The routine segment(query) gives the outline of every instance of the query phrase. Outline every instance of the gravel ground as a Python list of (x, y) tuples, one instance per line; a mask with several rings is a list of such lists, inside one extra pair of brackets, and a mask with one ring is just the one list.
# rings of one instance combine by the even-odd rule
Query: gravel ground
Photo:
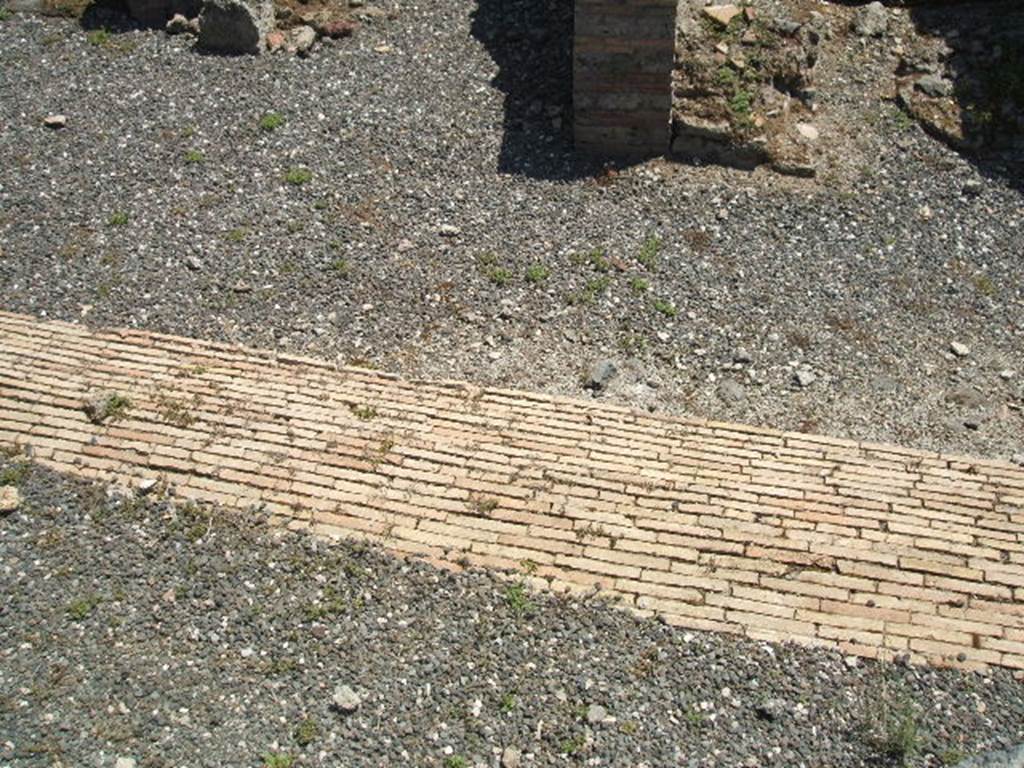
[[(222, 58), (198, 54), (187, 38), (137, 31), (91, 36), (70, 21), (14, 16), (0, 24), (0, 306), (41, 316), (130, 326), (314, 353), (418, 376), (445, 377), (580, 395), (582, 374), (597, 359), (613, 358), (620, 372), (601, 396), (639, 407), (1024, 460), (1024, 292), (1020, 278), (1024, 201), (1012, 175), (973, 165), (915, 128), (879, 96), (883, 68), (870, 65), (891, 42), (825, 41), (820, 68), (822, 141), (832, 164), (815, 182), (654, 162), (610, 172), (573, 157), (568, 139), (567, 0), (453, 0), (443, 3), (395, 3), (351, 38), (308, 57)], [(271, 111), (285, 119), (275, 130), (260, 129), (260, 118)], [(65, 113), (65, 129), (43, 128), (44, 116)], [(840, 21), (854, 9), (828, 6)], [(954, 340), (970, 350), (962, 357), (950, 351)]]
[[(503, 750), (519, 750), (522, 766), (860, 766), (953, 764), (963, 755), (1024, 741), (1024, 693), (1008, 670), (979, 674), (847, 661), (834, 653), (678, 630), (588, 600), (529, 594), (516, 582), (477, 573), (452, 574), (349, 543), (327, 544), (308, 536), (265, 527), (258, 516), (178, 505), (165, 498), (136, 498), (68, 479), (37, 466), (0, 462), (0, 481), (18, 483), (24, 500), (20, 509), (0, 520), (0, 765), (12, 768), (35, 766), (113, 766), (118, 758), (134, 759), (139, 768), (335, 766), (497, 766)], [(356, 711), (344, 712), (332, 700), (358, 697)]]

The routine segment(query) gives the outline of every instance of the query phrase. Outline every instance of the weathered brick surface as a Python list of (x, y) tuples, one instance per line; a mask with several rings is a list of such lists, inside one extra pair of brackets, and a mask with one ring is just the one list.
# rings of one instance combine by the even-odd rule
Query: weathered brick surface
[(668, 150), (671, 103), (671, 76), (674, 57), (676, 0), (576, 0), (574, 30), (574, 132), (577, 150), (585, 153), (635, 158), (663, 154)]
[[(408, 382), (390, 374), (336, 367), (320, 361), (137, 331), (97, 331), (0, 312), (0, 443), (30, 446), (38, 461), (79, 476), (120, 481), (156, 476), (176, 485), (180, 496), (229, 505), (263, 504), (282, 525), (370, 541), (451, 569), (469, 565), (518, 570), (535, 586), (572, 593), (597, 589), (642, 616), (659, 614), (673, 625), (837, 648), (844, 652), (883, 659), (904, 652), (914, 661), (974, 668), (990, 665), (1024, 668), (1024, 469), (1007, 463), (692, 419), (664, 419), (600, 403), (444, 382)], [(93, 390), (116, 390), (132, 401), (124, 419), (96, 426), (81, 411), (82, 399)]]

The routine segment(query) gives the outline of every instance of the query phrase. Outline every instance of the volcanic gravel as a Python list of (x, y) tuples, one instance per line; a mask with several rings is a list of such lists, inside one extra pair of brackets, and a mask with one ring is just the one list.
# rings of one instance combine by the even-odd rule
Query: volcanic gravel
[[(611, 170), (571, 154), (569, 0), (449, 0), (443, 3), (390, 3), (347, 40), (319, 48), (305, 59), (285, 55), (233, 58), (200, 55), (189, 38), (136, 30), (91, 35), (72, 21), (13, 15), (0, 26), (0, 307), (50, 318), (128, 326), (310, 353), (417, 375), (582, 395), (581, 378), (592, 362), (609, 357), (619, 371), (600, 396), (642, 408), (1024, 460), (1024, 290), (1020, 278), (1024, 209), (1017, 179), (997, 166), (977, 166), (925, 135), (877, 96), (883, 85), (863, 60), (897, 45), (891, 39), (823, 42), (820, 93), (823, 154), (839, 165), (809, 181), (655, 161)], [(838, 30), (853, 9), (823, 5)], [(66, 114), (64, 129), (44, 128), (46, 115)], [(285, 121), (270, 131), (259, 125), (268, 112)], [(836, 127), (856, 113), (864, 130)]]
[(263, 525), (260, 516), (176, 504), (156, 490), (142, 498), (69, 479), (30, 463), (0, 463), (3, 482), (17, 482), (25, 501), (0, 523), (0, 766), (110, 766), (133, 759), (140, 768), (300, 766), (497, 766), (503, 751), (519, 750), (522, 766), (855, 766), (952, 764), (962, 756), (1024, 740), (1024, 690), (1008, 670), (969, 674), (845, 659), (836, 653), (674, 629), (588, 599), (532, 594), (518, 582), (478, 573), (452, 574), (348, 542), (330, 543)]

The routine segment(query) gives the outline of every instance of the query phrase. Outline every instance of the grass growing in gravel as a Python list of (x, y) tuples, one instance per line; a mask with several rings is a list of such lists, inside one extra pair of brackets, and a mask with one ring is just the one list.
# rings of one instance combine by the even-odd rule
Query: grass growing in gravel
[(636, 293), (645, 293), (649, 288), (649, 281), (640, 277), (632, 277), (629, 284), (632, 291)]
[(0, 22), (9, 20), (12, 15), (10, 11), (5, 7), (0, 7)]
[(246, 237), (246, 230), (243, 228), (235, 228), (228, 232), (225, 237), (229, 242), (236, 243), (242, 243)]
[(296, 758), (288, 753), (274, 752), (267, 752), (262, 756), (263, 762), (263, 768), (291, 768), (295, 763)]
[(653, 302), (653, 306), (655, 310), (667, 317), (672, 318), (676, 317), (678, 311), (674, 305), (663, 299), (655, 299)]
[(533, 611), (533, 603), (529, 600), (526, 586), (522, 583), (517, 583), (507, 586), (505, 593), (505, 600), (507, 605), (516, 617), (521, 617)]
[(350, 270), (350, 264), (347, 259), (340, 257), (333, 260), (330, 265), (332, 271), (341, 276), (345, 276), (349, 274)]
[(275, 112), (268, 112), (260, 120), (259, 125), (260, 129), (266, 132), (271, 132), (284, 125), (285, 121), (284, 117)]
[(101, 599), (98, 595), (90, 594), (71, 601), (66, 608), (66, 613), (71, 620), (77, 622), (81, 621), (88, 617), (99, 604)]
[(652, 234), (645, 240), (637, 257), (637, 261), (647, 269), (653, 269), (656, 265), (656, 260), (662, 246), (662, 242), (656, 235)]
[(185, 162), (189, 164), (202, 164), (204, 161), (203, 153), (198, 150), (194, 149), (185, 153)]
[(293, 167), (286, 173), (285, 178), (286, 182), (295, 186), (300, 186), (309, 182), (313, 176), (312, 171), (304, 167)]
[(500, 287), (507, 285), (512, 280), (512, 274), (508, 269), (501, 267), (491, 267), (486, 271), (486, 275), (489, 281), (493, 284)]
[(586, 744), (586, 738), (584, 734), (577, 734), (572, 737), (566, 739), (562, 741), (559, 747), (559, 751), (567, 755), (574, 755), (583, 750)]
[(123, 226), (127, 224), (129, 220), (129, 216), (126, 212), (118, 211), (113, 214), (108, 221), (109, 226)]
[(444, 763), (444, 768), (468, 768), (469, 764), (466, 758), (458, 755), (452, 755), (447, 758)]
[(507, 285), (512, 279), (512, 272), (499, 264), (498, 255), (491, 253), (486, 253), (479, 256), (477, 260), (483, 273), (488, 280), (493, 284), (500, 287)]
[(23, 462), (19, 462), (5, 468), (0, 474), (0, 486), (7, 485), (20, 485), (27, 476), (29, 469), (29, 465)]
[(868, 743), (877, 750), (880, 756), (895, 765), (904, 766), (919, 751), (922, 739), (915, 704), (904, 691), (890, 691), (884, 680), (881, 689), (873, 699), (863, 717), (863, 725)]
[(607, 257), (604, 248), (595, 248), (588, 252), (584, 253), (575, 253), (570, 256), (570, 261), (577, 266), (589, 265), (600, 272), (607, 272), (611, 269), (611, 264)]
[(550, 276), (551, 272), (550, 268), (542, 264), (534, 264), (527, 268), (525, 275), (525, 279), (530, 283), (539, 283), (544, 281)]
[(88, 44), (95, 46), (106, 46), (110, 44), (111, 38), (111, 32), (105, 28), (89, 31), (86, 37)]
[(316, 741), (319, 737), (319, 728), (315, 719), (308, 717), (299, 723), (295, 730), (294, 735), (295, 742), (301, 747), (305, 747)]
[(611, 283), (611, 278), (607, 275), (602, 275), (588, 281), (584, 288), (580, 291), (570, 294), (567, 298), (567, 302), (572, 305), (590, 305), (610, 287)]

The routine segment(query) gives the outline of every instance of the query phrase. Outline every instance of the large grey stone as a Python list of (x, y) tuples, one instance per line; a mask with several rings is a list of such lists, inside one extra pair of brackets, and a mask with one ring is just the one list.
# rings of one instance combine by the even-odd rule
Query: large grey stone
[(206, 0), (200, 18), (199, 46), (206, 50), (229, 54), (259, 54), (266, 49), (265, 38), (274, 25), (274, 14), (273, 3), (269, 0)]
[(585, 383), (585, 387), (592, 390), (597, 391), (604, 389), (611, 380), (617, 373), (617, 367), (613, 361), (607, 359), (603, 359), (596, 362), (591, 368), (587, 376)]
[(880, 2), (875, 1), (859, 9), (853, 18), (852, 27), (855, 33), (862, 36), (880, 37), (886, 33), (889, 23), (889, 15), (885, 6)]
[(356, 711), (360, 706), (362, 702), (361, 698), (349, 685), (340, 685), (336, 687), (332, 697), (332, 703), (335, 709), (343, 713), (348, 714)]
[(16, 511), (20, 507), (22, 500), (18, 488), (12, 485), (0, 486), (0, 514), (7, 514)]

